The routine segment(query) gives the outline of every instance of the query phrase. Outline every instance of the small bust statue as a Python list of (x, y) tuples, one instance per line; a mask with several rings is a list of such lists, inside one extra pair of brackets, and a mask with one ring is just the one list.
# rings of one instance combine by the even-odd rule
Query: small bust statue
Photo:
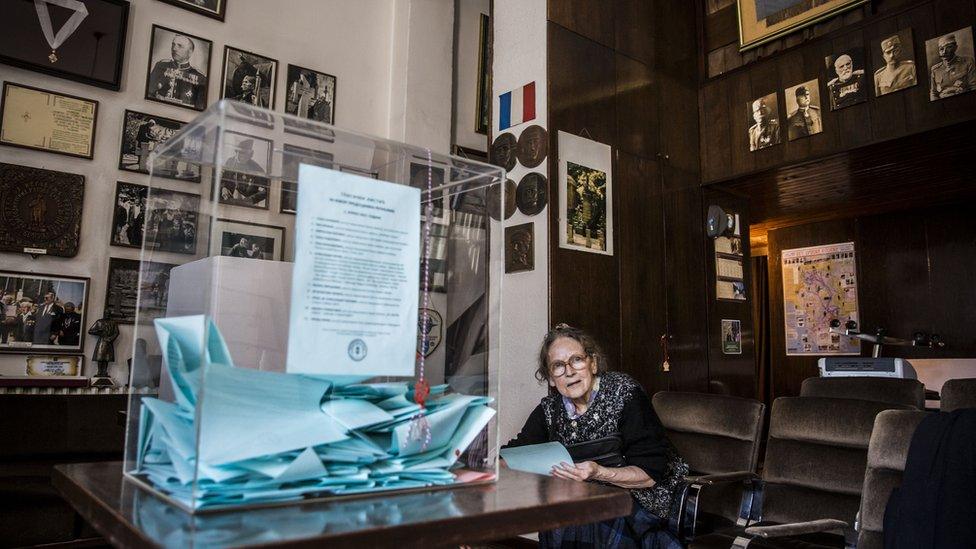
[(94, 386), (109, 386), (114, 385), (108, 373), (108, 364), (115, 361), (114, 342), (119, 334), (117, 323), (111, 319), (103, 318), (96, 321), (88, 330), (88, 334), (97, 336), (98, 340), (93, 351), (92, 360), (98, 364), (98, 370), (92, 384)]

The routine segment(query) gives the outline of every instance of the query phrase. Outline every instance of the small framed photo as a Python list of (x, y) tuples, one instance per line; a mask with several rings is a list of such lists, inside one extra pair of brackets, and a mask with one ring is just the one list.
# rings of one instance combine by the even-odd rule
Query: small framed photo
[[(558, 135), (559, 173), (560, 181), (558, 202), (559, 212), (559, 247), (574, 250), (613, 256), (614, 245), (613, 232), (613, 219), (612, 148), (608, 145), (560, 131)], [(506, 210), (515, 208), (515, 183), (505, 188)]]
[(200, 205), (200, 196), (193, 194), (157, 188), (149, 194), (146, 204), (147, 217), (144, 236), (147, 249), (174, 253), (195, 254), (198, 229), (198, 213)]
[[(166, 141), (180, 130), (187, 123), (163, 117), (127, 110), (124, 114), (119, 165), (119, 169), (139, 173), (150, 174), (149, 162), (151, 154), (162, 146)], [(163, 159), (152, 166), (153, 175), (197, 183), (201, 182), (201, 168), (199, 163), (170, 159)], [(186, 151), (193, 157), (199, 157), (199, 151)]]
[(781, 144), (781, 132), (778, 108), (778, 96), (775, 92), (756, 99), (747, 104), (747, 110), (750, 125), (748, 129), (749, 150), (754, 152), (769, 147)]
[(151, 100), (199, 111), (204, 110), (208, 103), (208, 87), (212, 45), (211, 41), (182, 32), (153, 24), (150, 41), (149, 64), (150, 69), (147, 75), (145, 99)]
[(135, 248), (141, 248), (142, 244), (144, 231), (148, 190), (147, 186), (119, 181), (116, 187), (112, 228), (110, 244), (116, 246)]
[(917, 74), (914, 56), (914, 45), (911, 27), (899, 31), (895, 34), (883, 37), (872, 49), (872, 54), (875, 67), (879, 67), (873, 75), (875, 96), (879, 97), (917, 85)]
[(223, 156), (226, 160), (221, 168), (219, 182), (215, 176), (214, 199), (221, 203), (259, 209), (269, 209), (270, 178), (273, 146), (272, 141), (250, 135), (228, 131), (223, 141)]
[(160, 0), (166, 3), (209, 17), (222, 21), (224, 21), (226, 9), (226, 4), (227, 0)]
[(36, 376), (40, 377), (51, 376), (81, 376), (83, 371), (83, 356), (28, 356), (26, 360), (26, 367), (25, 372), (27, 376)]
[(930, 101), (933, 101), (976, 90), (976, 63), (974, 63), (974, 50), (973, 31), (971, 25), (958, 30), (926, 41), (925, 46), (930, 82)]
[(784, 92), (786, 103), (788, 137), (789, 141), (821, 133), (823, 130), (820, 97), (819, 81), (816, 79), (786, 88)]
[(97, 121), (98, 101), (27, 86), (5, 81), (0, 102), (0, 144), (60, 154), (92, 160)]
[(222, 87), (222, 97), (258, 107), (273, 109), (275, 105), (275, 90), (278, 64), (276, 60), (229, 46), (225, 46), (224, 51), (223, 70), (221, 79)]
[(286, 94), (287, 92), (285, 112), (289, 114), (329, 124), (335, 124), (336, 76), (289, 64), (288, 68)]
[(722, 350), (723, 354), (742, 354), (742, 344), (741, 321), (733, 319), (721, 319)]
[(867, 101), (868, 82), (865, 73), (864, 53), (863, 48), (856, 47), (825, 57), (825, 68), (827, 75), (827, 86), (831, 112)]
[(137, 309), (140, 313), (140, 322), (150, 322), (155, 319), (165, 316), (168, 294), (170, 270), (177, 265), (116, 258), (110, 258), (105, 303), (103, 317), (110, 319), (122, 324), (132, 324), (136, 323)]
[(284, 248), (285, 228), (281, 227), (224, 219), (215, 219), (210, 232), (210, 256), (225, 256), (242, 258), (281, 261), (284, 256)]
[(63, 353), (77, 353), (83, 351), (89, 283), (89, 278), (7, 271), (0, 271), (0, 311), (3, 315), (3, 320), (0, 324), (0, 352), (32, 352), (43, 351)]
[(297, 214), (298, 177), (300, 164), (307, 164), (329, 168), (334, 168), (334, 157), (332, 153), (285, 144), (282, 159), (282, 171), (280, 205), (279, 209), (280, 213)]

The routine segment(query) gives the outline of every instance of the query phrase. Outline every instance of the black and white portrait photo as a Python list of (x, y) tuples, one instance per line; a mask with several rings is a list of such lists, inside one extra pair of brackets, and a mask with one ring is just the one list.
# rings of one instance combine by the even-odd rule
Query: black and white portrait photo
[(787, 88), (784, 92), (786, 104), (788, 140), (792, 140), (817, 134), (823, 132), (821, 106), (820, 101), (818, 80), (814, 79), (810, 81)]
[(285, 229), (280, 227), (223, 219), (216, 219), (211, 230), (210, 256), (226, 256), (247, 259), (282, 260), (284, 243)]
[(971, 25), (927, 41), (925, 46), (930, 78), (930, 100), (934, 101), (974, 90), (976, 86), (976, 63), (974, 59), (973, 33)]
[(336, 76), (288, 64), (286, 96), (286, 113), (330, 124), (335, 124)]
[[(185, 125), (186, 123), (164, 117), (126, 110), (124, 114), (119, 165), (119, 169), (141, 173), (150, 173), (150, 155), (159, 148), (171, 137)], [(188, 161), (172, 159), (164, 159), (157, 162), (152, 166), (154, 175), (194, 182), (200, 182), (200, 164)]]
[(895, 34), (882, 38), (873, 49), (874, 66), (879, 67), (874, 73), (874, 90), (877, 97), (908, 88), (917, 84), (917, 73), (914, 58), (914, 47), (911, 28), (906, 28)]
[(225, 45), (221, 83), (222, 87), (222, 97), (259, 107), (273, 108), (275, 103), (275, 87), (278, 63), (276, 60)]
[(162, 0), (162, 1), (182, 8), (191, 11), (222, 21), (224, 20), (227, 0)]
[(751, 125), (748, 130), (749, 146), (750, 151), (756, 151), (781, 143), (781, 137), (777, 95), (775, 92), (747, 103), (747, 109)]
[(196, 243), (198, 216), (200, 197), (192, 194), (162, 189), (153, 189), (147, 201), (147, 211), (144, 237), (147, 249), (177, 253), (192, 254), (196, 253)]
[(261, 209), (269, 209), (270, 180), (267, 176), (271, 169), (272, 142), (264, 139), (234, 132), (226, 132), (223, 147), (223, 167), (219, 181), (215, 188), (216, 199), (221, 203)]
[(9, 271), (0, 273), (0, 352), (7, 351), (19, 352), (39, 350), (47, 350), (63, 352), (81, 352), (84, 342), (84, 324), (87, 318), (88, 278), (83, 278)]
[(833, 111), (867, 101), (867, 80), (865, 76), (863, 48), (851, 48), (843, 52), (825, 57), (825, 63), (827, 75), (827, 86), (831, 110)]
[(176, 265), (154, 262), (143, 262), (141, 266), (142, 270), (142, 277), (140, 282), (140, 261), (110, 257), (106, 288), (106, 296), (103, 317), (110, 319), (122, 324), (135, 324), (138, 309), (140, 323), (149, 322), (165, 315), (169, 289), (170, 271)]
[(153, 24), (150, 42), (149, 71), (147, 81), (145, 98), (151, 100), (175, 105), (201, 111), (207, 106), (208, 79), (212, 46), (212, 42), (201, 38)]
[(285, 144), (282, 159), (282, 171), (280, 205), (280, 212), (293, 214), (297, 213), (297, 203), (299, 168), (299, 164), (307, 164), (329, 168), (334, 168), (333, 154), (326, 152)]
[(149, 187), (118, 181), (116, 188), (113, 221), (112, 227), (111, 244), (117, 246), (140, 248), (142, 244), (146, 213), (146, 201)]

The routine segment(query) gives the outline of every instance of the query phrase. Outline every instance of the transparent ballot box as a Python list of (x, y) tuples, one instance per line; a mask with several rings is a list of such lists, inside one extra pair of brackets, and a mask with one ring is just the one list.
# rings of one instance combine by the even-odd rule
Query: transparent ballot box
[(491, 218), (500, 219), (505, 175), (500, 168), (233, 102), (221, 101), (156, 147), (149, 159), (152, 173), (148, 191), (120, 202), (116, 214), (143, 234), (136, 295), (127, 296), (134, 329), (130, 381), (133, 390), (129, 401), (124, 472), (129, 481), (191, 512), (493, 482), (497, 474), (497, 413), (502, 243), (490, 237)]

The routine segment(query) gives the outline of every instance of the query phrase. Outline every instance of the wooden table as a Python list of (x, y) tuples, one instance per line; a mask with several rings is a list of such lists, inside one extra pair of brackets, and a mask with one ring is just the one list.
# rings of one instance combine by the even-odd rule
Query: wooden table
[(631, 511), (632, 499), (626, 490), (594, 484), (562, 480), (502, 468), (495, 484), (353, 499), (190, 515), (123, 479), (121, 462), (98, 462), (55, 466), (53, 483), (66, 500), (113, 545), (125, 547), (294, 546), (365, 547), (432, 547), (485, 542), (569, 525), (601, 521), (625, 515)]

